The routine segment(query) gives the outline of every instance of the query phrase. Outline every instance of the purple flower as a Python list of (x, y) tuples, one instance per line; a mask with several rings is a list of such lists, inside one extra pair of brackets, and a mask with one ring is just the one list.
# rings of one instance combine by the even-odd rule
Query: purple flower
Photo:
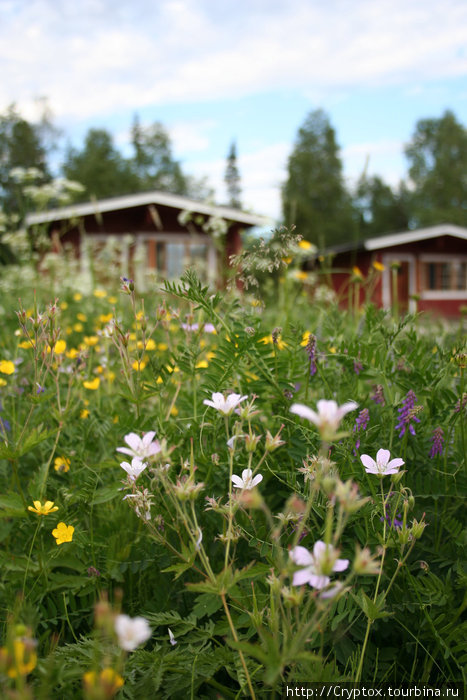
[(372, 396), (370, 398), (377, 404), (384, 406), (385, 404), (384, 391), (382, 385), (375, 385), (374, 388), (374, 392)]
[(442, 455), (444, 444), (444, 433), (442, 427), (437, 427), (433, 432), (431, 439), (432, 443), (432, 446), (430, 451), (429, 456), (432, 460), (436, 455)]
[(457, 413), (463, 411), (466, 406), (467, 402), (467, 393), (464, 393), (462, 397), (462, 403), (460, 398), (459, 400), (458, 400), (455, 407), (454, 411)]
[(399, 416), (399, 422), (396, 427), (396, 430), (399, 430), (399, 437), (401, 438), (405, 433), (407, 428), (412, 435), (416, 435), (414, 426), (412, 425), (412, 421), (419, 423), (420, 419), (416, 415), (415, 403), (417, 402), (417, 398), (415, 394), (411, 389), (409, 391), (403, 400), (402, 405), (398, 410)]
[[(369, 419), (369, 410), (366, 408), (359, 413), (355, 421), (355, 426), (354, 424), (353, 432), (358, 432), (365, 431), (368, 425)], [(357, 438), (355, 446), (355, 450), (358, 450), (360, 446), (360, 440), (361, 439)]]
[(362, 363), (360, 361), (360, 355), (358, 355), (358, 356), (354, 361), (354, 371), (358, 376), (361, 371), (362, 371), (363, 367)]
[(309, 359), (310, 364), (309, 371), (311, 377), (315, 374), (317, 370), (316, 361), (316, 346), (317, 340), (315, 335), (310, 333), (308, 337), (307, 343), (305, 349)]

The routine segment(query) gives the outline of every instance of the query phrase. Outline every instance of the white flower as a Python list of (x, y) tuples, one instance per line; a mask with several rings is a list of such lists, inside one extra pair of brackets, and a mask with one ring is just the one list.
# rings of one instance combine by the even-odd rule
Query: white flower
[(337, 572), (344, 571), (349, 566), (349, 561), (345, 559), (338, 559), (338, 553), (331, 544), (327, 545), (322, 541), (317, 541), (313, 548), (313, 553), (311, 553), (305, 548), (301, 546), (297, 546), (291, 550), (290, 555), (293, 562), (298, 565), (305, 567), (295, 572), (293, 578), (293, 585), (303, 585), (307, 583), (311, 586), (318, 589), (323, 589), (330, 583), (330, 579), (329, 575), (333, 572)]
[(293, 404), (289, 411), (308, 420), (318, 427), (319, 430), (325, 439), (331, 439), (335, 434), (344, 416), (349, 412), (355, 410), (358, 406), (357, 402), (351, 401), (347, 402), (340, 406), (333, 400), (318, 400), (317, 405), (318, 413), (303, 404)]
[(232, 475), (231, 479), (234, 484), (235, 488), (241, 488), (246, 490), (250, 490), (262, 481), (263, 477), (261, 474), (257, 474), (253, 479), (253, 473), (251, 469), (246, 469), (242, 471), (242, 475), (241, 479), (238, 475)]
[(152, 633), (147, 620), (142, 617), (131, 618), (127, 615), (121, 614), (115, 618), (115, 631), (117, 635), (119, 644), (125, 651), (133, 651), (136, 647), (145, 642), (151, 637)]
[(381, 449), (377, 452), (376, 461), (368, 455), (365, 454), (361, 455), (361, 460), (367, 473), (375, 474), (381, 477), (398, 473), (400, 466), (404, 465), (404, 461), (400, 458), (397, 458), (390, 460), (390, 454), (389, 450)]
[(212, 395), (212, 400), (206, 399), (202, 402), (206, 405), (212, 407), (225, 416), (229, 416), (238, 405), (244, 400), (248, 398), (248, 395), (243, 396), (234, 393), (230, 394), (225, 399), (224, 394), (215, 391)]
[(124, 462), (120, 463), (120, 465), (127, 473), (132, 481), (135, 481), (146, 468), (148, 464), (141, 462), (139, 458), (133, 457), (131, 464)]
[(173, 633), (170, 628), (168, 628), (169, 640), (171, 645), (176, 645), (177, 643)]
[(155, 431), (149, 431), (141, 438), (135, 433), (130, 433), (125, 436), (124, 440), (129, 447), (121, 447), (117, 448), (117, 451), (131, 456), (140, 459), (140, 460), (152, 457), (161, 451), (161, 446), (157, 440), (153, 441), (155, 435)]

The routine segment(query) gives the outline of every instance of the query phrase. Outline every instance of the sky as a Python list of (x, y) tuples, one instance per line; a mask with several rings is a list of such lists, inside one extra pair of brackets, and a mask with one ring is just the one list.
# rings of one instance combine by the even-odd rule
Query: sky
[(281, 188), (297, 132), (311, 111), (323, 108), (336, 132), (346, 180), (350, 188), (366, 168), (368, 175), (377, 174), (394, 187), (408, 172), (403, 147), (411, 139), (418, 119), (439, 118), (449, 108), (463, 124), (467, 124), (467, 0), (227, 0), (31, 0), (0, 0), (0, 113), (14, 102), (25, 118), (36, 120), (45, 97), (56, 125), (64, 132), (63, 147), (70, 143), (79, 148), (89, 127), (109, 129), (122, 152), (128, 149), (130, 125), (136, 112), (143, 125), (161, 121), (171, 137), (174, 154), (187, 174), (207, 177), (219, 204), (227, 200), (223, 175), (231, 142), (236, 141), (244, 208), (277, 220), (281, 213)]

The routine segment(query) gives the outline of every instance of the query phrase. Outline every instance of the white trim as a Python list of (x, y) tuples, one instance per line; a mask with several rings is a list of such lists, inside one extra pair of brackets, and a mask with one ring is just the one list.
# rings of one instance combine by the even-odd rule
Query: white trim
[(467, 228), (465, 228), (449, 224), (445, 224), (417, 230), (397, 233), (376, 238), (367, 239), (363, 243), (365, 250), (378, 250), (384, 248), (416, 242), (435, 238), (446, 235), (455, 237), (463, 240), (467, 240)]
[(425, 290), (420, 293), (420, 298), (426, 300), (461, 300), (459, 301), (467, 300), (467, 291), (459, 290)]
[(391, 283), (391, 276), (392, 272), (390, 267), (391, 263), (397, 261), (409, 263), (408, 272), (408, 290), (409, 296), (408, 305), (408, 309), (411, 313), (416, 311), (416, 301), (411, 298), (416, 292), (415, 264), (416, 258), (414, 254), (403, 254), (399, 255), (395, 253), (387, 253), (382, 255), (382, 263), (385, 267), (382, 274), (382, 300), (384, 309), (390, 309), (392, 304)]
[(457, 254), (445, 254), (427, 253), (423, 253), (419, 255), (419, 260), (422, 262), (467, 262), (467, 255)]
[(131, 208), (137, 206), (156, 205), (168, 206), (177, 209), (190, 211), (214, 217), (219, 217), (235, 223), (241, 223), (251, 226), (265, 226), (272, 225), (273, 220), (268, 217), (246, 213), (230, 207), (218, 206), (202, 203), (180, 196), (157, 191), (153, 191), (100, 200), (98, 201), (71, 205), (66, 207), (50, 210), (45, 212), (28, 214), (26, 218), (26, 225), (45, 223), (65, 220), (90, 215), (98, 215), (105, 212)]

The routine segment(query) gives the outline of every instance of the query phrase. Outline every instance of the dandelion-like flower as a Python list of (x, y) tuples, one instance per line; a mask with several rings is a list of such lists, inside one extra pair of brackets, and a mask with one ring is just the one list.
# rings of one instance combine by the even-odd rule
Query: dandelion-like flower
[(217, 392), (212, 393), (212, 399), (205, 399), (202, 403), (213, 408), (223, 415), (228, 417), (241, 402), (248, 398), (247, 394), (243, 396), (239, 394), (233, 393), (225, 397), (223, 393)]
[(27, 509), (39, 515), (47, 515), (58, 510), (58, 506), (54, 506), (54, 502), (48, 501), (45, 502), (43, 506), (40, 501), (36, 499), (33, 503), (34, 507), (29, 505)]
[(145, 642), (151, 637), (152, 632), (147, 620), (142, 617), (131, 618), (127, 615), (121, 614), (115, 618), (115, 631), (117, 635), (119, 644), (125, 651), (132, 651)]
[(131, 464), (125, 461), (119, 464), (126, 472), (131, 480), (135, 481), (146, 468), (147, 464), (142, 462), (141, 460), (135, 457), (132, 460)]
[(240, 488), (246, 490), (251, 490), (258, 484), (262, 481), (263, 477), (261, 474), (258, 474), (254, 477), (251, 469), (246, 469), (242, 471), (242, 476), (240, 477), (234, 474), (230, 477), (236, 488)]
[(68, 472), (70, 468), (70, 461), (68, 458), (64, 457), (56, 457), (54, 461), (54, 470), (61, 473)]
[(130, 433), (124, 436), (124, 440), (129, 447), (118, 447), (117, 451), (128, 455), (139, 460), (149, 459), (157, 454), (161, 451), (161, 445), (157, 440), (153, 440), (156, 434), (155, 431), (149, 431), (141, 438), (135, 433)]
[(355, 410), (358, 406), (357, 402), (351, 401), (347, 402), (340, 406), (333, 400), (319, 400), (317, 404), (318, 413), (314, 411), (305, 405), (296, 403), (291, 406), (290, 412), (308, 420), (317, 426), (323, 438), (328, 440), (333, 439), (343, 417), (349, 412)]
[(57, 545), (72, 541), (73, 535), (75, 529), (72, 525), (67, 526), (64, 522), (60, 522), (54, 530), (52, 530), (52, 535), (55, 537)]
[(360, 458), (364, 466), (367, 473), (374, 474), (381, 477), (398, 473), (401, 466), (405, 464), (401, 458), (397, 458), (390, 460), (390, 454), (389, 450), (381, 449), (377, 452), (376, 461), (368, 455), (364, 454)]
[(302, 546), (297, 546), (291, 550), (290, 555), (293, 562), (298, 565), (304, 567), (295, 572), (293, 578), (293, 585), (301, 586), (307, 583), (311, 586), (319, 590), (325, 588), (330, 582), (330, 574), (334, 572), (340, 572), (346, 570), (349, 564), (349, 559), (338, 559), (338, 551), (330, 544), (326, 544), (322, 541), (317, 541), (314, 546), (312, 553)]

